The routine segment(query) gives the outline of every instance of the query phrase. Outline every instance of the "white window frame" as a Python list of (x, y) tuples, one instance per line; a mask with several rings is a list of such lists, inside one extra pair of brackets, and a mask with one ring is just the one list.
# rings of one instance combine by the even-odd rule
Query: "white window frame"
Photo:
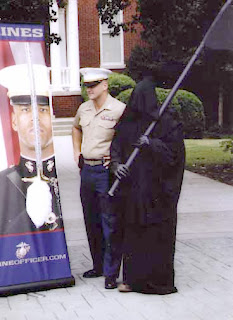
[[(107, 31), (103, 31), (103, 27), (100, 18), (99, 22), (99, 26), (100, 44), (100, 67), (104, 68), (113, 69), (120, 69), (125, 68), (124, 57), (124, 33), (121, 27), (119, 35), (114, 37), (120, 37), (120, 42), (121, 50), (120, 55), (121, 53), (121, 61), (117, 63), (109, 62), (104, 62), (103, 57), (103, 39), (102, 35), (104, 34), (108, 34), (108, 32)], [(123, 23), (123, 11), (121, 11), (117, 14), (119, 14), (119, 18)]]

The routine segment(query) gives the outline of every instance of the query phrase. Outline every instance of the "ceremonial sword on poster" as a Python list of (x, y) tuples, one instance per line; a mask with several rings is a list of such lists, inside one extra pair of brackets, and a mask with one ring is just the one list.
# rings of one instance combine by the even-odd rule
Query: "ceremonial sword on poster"
[(36, 94), (35, 81), (32, 61), (30, 47), (28, 41), (25, 45), (26, 55), (27, 59), (28, 73), (30, 81), (30, 85), (31, 105), (33, 118), (34, 140), (35, 151), (36, 159), (36, 163), (37, 175), (32, 178), (21, 178), (25, 182), (33, 182), (27, 189), (26, 208), (28, 214), (33, 222), (37, 228), (41, 227), (44, 223), (51, 224), (55, 222), (56, 218), (55, 214), (52, 211), (52, 196), (48, 185), (49, 179), (43, 175), (43, 169), (41, 149), (41, 144), (40, 129), (38, 107)]

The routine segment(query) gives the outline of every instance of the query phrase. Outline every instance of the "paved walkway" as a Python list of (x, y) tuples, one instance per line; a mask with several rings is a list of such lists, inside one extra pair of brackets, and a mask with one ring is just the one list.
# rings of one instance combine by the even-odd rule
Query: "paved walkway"
[(232, 306), (233, 296), (233, 187), (215, 181), (190, 172), (185, 172), (184, 180), (181, 198), (179, 203), (176, 253), (175, 257), (176, 283), (179, 293), (165, 296), (147, 295), (132, 293), (120, 293), (116, 290), (104, 290), (104, 278), (88, 279), (82, 278), (82, 273), (92, 266), (83, 222), (81, 206), (79, 196), (79, 173), (73, 160), (71, 136), (54, 138), (56, 148), (57, 164), (63, 213), (68, 247), (71, 263), (72, 273), (76, 280), (76, 286), (71, 288), (59, 289), (42, 292), (19, 295), (0, 299), (0, 320), (39, 320), (67, 320), (126, 320), (228, 320), (233, 319), (233, 310)]

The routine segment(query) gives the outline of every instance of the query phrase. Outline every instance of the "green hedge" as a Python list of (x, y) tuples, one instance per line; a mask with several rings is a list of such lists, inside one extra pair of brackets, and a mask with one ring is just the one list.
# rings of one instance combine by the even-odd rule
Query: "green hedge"
[[(158, 104), (160, 107), (165, 100), (170, 90), (165, 89), (161, 88), (156, 88), (156, 91)], [(121, 101), (127, 104), (129, 101), (129, 99), (133, 90), (134, 89), (127, 89), (129, 90), (122, 91), (116, 98)], [(178, 98), (174, 97), (170, 105), (171, 106), (175, 108), (178, 112), (180, 114), (181, 109), (177, 99)]]
[[(136, 84), (136, 82), (130, 77), (126, 75), (114, 72), (113, 73), (109, 75), (108, 83), (109, 85), (109, 93), (114, 97), (115, 97), (121, 92), (129, 88), (134, 88)], [(88, 96), (86, 90), (86, 89), (83, 85), (83, 80), (81, 80), (81, 94), (84, 101), (86, 101), (88, 100)]]
[[(185, 138), (202, 138), (204, 133), (205, 125), (205, 120), (203, 106), (201, 101), (197, 97), (197, 96), (190, 92), (183, 90), (178, 90), (169, 107), (169, 108), (173, 107), (177, 112), (183, 124)], [(156, 88), (156, 92), (159, 106), (161, 106), (165, 100), (170, 91), (171, 90), (160, 88)], [(129, 90), (122, 91), (116, 98), (123, 102), (127, 104), (133, 89), (127, 89)]]
[(181, 108), (182, 118), (183, 124), (184, 126), (185, 138), (202, 138), (205, 128), (205, 118), (203, 105), (200, 99), (194, 94), (185, 90), (178, 90), (177, 94), (176, 92), (176, 97)]
[[(205, 120), (204, 111), (202, 103), (195, 94), (184, 90), (178, 90), (169, 107), (173, 107), (177, 112), (183, 123), (184, 131), (185, 138), (202, 138), (205, 128)], [(119, 100), (127, 104), (131, 95), (132, 91), (136, 84), (133, 79), (126, 75), (113, 72), (115, 73), (110, 74), (108, 82), (109, 82), (109, 91), (111, 95), (115, 97)], [(170, 91), (170, 89), (156, 88), (156, 92), (159, 106), (161, 106), (165, 100)], [(86, 92), (86, 88), (82, 85), (82, 97), (84, 101), (88, 101), (88, 97)], [(81, 84), (83, 84), (82, 79)]]
[(84, 102), (88, 100), (88, 96), (86, 90), (86, 88), (83, 84), (83, 77), (81, 77), (81, 95)]
[(113, 72), (113, 73), (109, 75), (108, 83), (109, 85), (109, 91), (112, 96), (115, 97), (121, 93), (119, 92), (121, 92), (130, 88), (134, 88), (136, 86), (136, 82), (130, 77), (126, 75), (118, 73)]
[[(160, 107), (163, 104), (170, 91), (169, 89), (157, 88), (156, 87), (156, 92), (158, 104)], [(177, 99), (176, 96), (175, 96), (171, 102), (169, 106), (175, 108), (178, 112), (181, 117), (181, 108)]]
[(128, 89), (121, 92), (116, 96), (117, 99), (122, 102), (126, 104), (128, 104), (130, 97), (132, 93), (133, 89), (131, 88), (132, 89)]

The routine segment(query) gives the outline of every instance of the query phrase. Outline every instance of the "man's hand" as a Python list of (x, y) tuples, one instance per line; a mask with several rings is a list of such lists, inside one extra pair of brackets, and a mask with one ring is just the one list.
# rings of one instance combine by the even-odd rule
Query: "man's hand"
[(78, 166), (79, 163), (80, 153), (81, 152), (75, 152), (74, 150), (74, 160)]
[(72, 140), (73, 144), (74, 160), (75, 161), (78, 166), (79, 164), (79, 160), (81, 151), (82, 135), (82, 131), (74, 126), (73, 125), (72, 132)]

